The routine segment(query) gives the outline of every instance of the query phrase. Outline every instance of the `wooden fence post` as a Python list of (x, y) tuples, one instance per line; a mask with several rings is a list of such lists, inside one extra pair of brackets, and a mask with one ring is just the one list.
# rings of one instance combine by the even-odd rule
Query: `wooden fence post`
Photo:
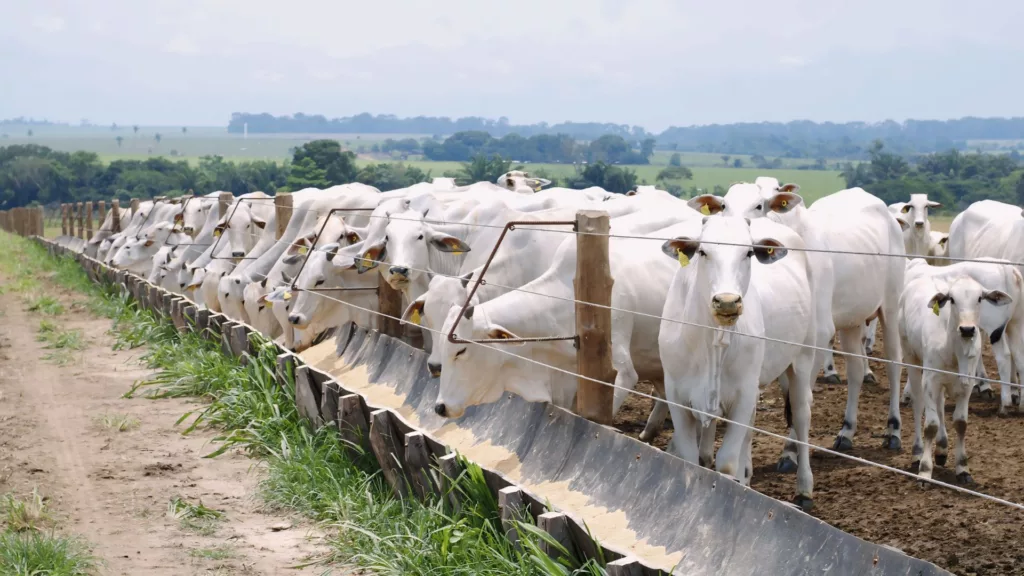
[(219, 218), (224, 218), (228, 211), (228, 209), (232, 202), (233, 198), (232, 193), (228, 192), (221, 192), (218, 197), (218, 214)]
[(609, 215), (604, 211), (582, 210), (577, 212), (577, 264), (574, 282), (576, 305), (576, 331), (578, 343), (577, 362), (578, 384), (576, 402), (576, 413), (600, 424), (612, 425), (612, 403), (614, 389), (610, 386), (594, 382), (588, 379), (614, 384), (617, 373), (611, 362), (611, 312), (609, 308), (589, 305), (589, 303), (610, 307), (613, 282), (610, 272), (609, 255)]
[(68, 236), (68, 207), (67, 203), (61, 203), (61, 217), (62, 221), (61, 224), (61, 228), (62, 236)]
[(378, 309), (380, 313), (378, 320), (379, 332), (397, 338), (401, 337), (403, 332), (400, 319), (404, 311), (402, 307), (402, 293), (391, 287), (384, 278), (384, 274), (378, 274)]
[(130, 201), (130, 208), (132, 218), (136, 214), (139, 209), (140, 201), (138, 198), (132, 198)]
[(98, 220), (100, 228), (105, 222), (106, 212), (106, 208), (105, 201), (101, 200), (97, 201), (98, 211)]
[(86, 241), (91, 240), (93, 233), (93, 201), (88, 201), (90, 202), (86, 202)]
[(277, 226), (276, 233), (276, 240), (282, 238), (292, 215), (293, 203), (293, 199), (290, 193), (280, 192), (275, 195), (274, 203), (275, 205)]
[(19, 207), (14, 209), (15, 219), (15, 230), (18, 235), (23, 236), (25, 235), (25, 225), (24, 208)]
[(85, 240), (84, 223), (84, 203), (80, 202), (77, 205), (78, 234), (78, 238)]
[(35, 210), (35, 225), (36, 235), (41, 237), (45, 237), (45, 221), (44, 206), (38, 206)]
[(117, 233), (121, 232), (120, 217), (120, 208), (119, 199), (114, 198), (111, 202), (112, 222), (112, 233)]

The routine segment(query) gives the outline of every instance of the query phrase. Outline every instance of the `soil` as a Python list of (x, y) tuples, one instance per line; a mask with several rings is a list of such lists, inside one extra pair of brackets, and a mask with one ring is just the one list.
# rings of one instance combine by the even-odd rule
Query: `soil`
[[(869, 541), (898, 548), (907, 554), (929, 561), (954, 573), (968, 575), (1024, 574), (1024, 513), (1020, 510), (940, 487), (922, 488), (918, 481), (878, 468), (819, 453), (811, 455), (814, 478), (814, 507), (811, 514), (843, 530)], [(993, 386), (997, 399), (987, 400), (974, 396), (970, 401), (967, 432), (967, 451), (971, 473), (976, 483), (967, 488), (1014, 502), (1024, 502), (1024, 459), (1018, 441), (1024, 428), (1024, 414), (997, 417), (998, 385)], [(888, 416), (889, 386), (883, 363), (871, 361), (871, 368), (879, 382), (862, 386), (853, 455), (903, 470), (910, 470), (913, 423), (910, 409), (901, 406), (903, 452), (892, 452), (881, 447)], [(843, 357), (836, 354), (837, 369), (843, 377), (844, 385), (815, 385), (810, 442), (830, 449), (843, 420), (847, 395)], [(774, 468), (782, 450), (781, 441), (755, 433), (753, 444), (754, 475), (751, 488), (783, 501), (791, 501), (795, 491), (795, 475), (778, 474)], [(763, 392), (756, 417), (756, 426), (783, 435), (787, 434), (780, 388), (774, 383)], [(641, 432), (653, 401), (632, 395), (616, 419), (616, 426), (634, 438)], [(947, 402), (946, 419), (951, 451), (946, 468), (936, 467), (934, 478), (956, 485), (953, 451), (952, 402)], [(999, 374), (987, 343), (983, 357), (990, 377)], [(667, 418), (666, 429), (653, 443), (664, 450), (671, 436), (671, 421)], [(651, 394), (654, 385), (643, 381), (637, 389)], [(872, 355), (881, 358), (882, 344), (880, 334)]]
[[(321, 534), (302, 520), (263, 510), (255, 494), (262, 467), (239, 453), (228, 453), (213, 459), (201, 458), (215, 448), (209, 443), (216, 431), (200, 430), (185, 438), (174, 421), (199, 404), (182, 400), (122, 399), (122, 394), (149, 373), (136, 362), (143, 349), (113, 352), (109, 320), (92, 317), (66, 291), (60, 297), (68, 311), (53, 319), (64, 329), (82, 330), (87, 347), (63, 367), (43, 358), (48, 352), (36, 338), (40, 316), (27, 312), (21, 295), (11, 292), (0, 295), (0, 492), (24, 497), (36, 489), (44, 498), (61, 531), (82, 537), (102, 563), (101, 573), (110, 575), (255, 574), (321, 574), (324, 567), (292, 568), (328, 553)], [(223, 512), (223, 518), (205, 530), (190, 529), (167, 514), (170, 500), (177, 497)], [(103, 416), (126, 415), (138, 421), (136, 428), (121, 432), (103, 426)]]

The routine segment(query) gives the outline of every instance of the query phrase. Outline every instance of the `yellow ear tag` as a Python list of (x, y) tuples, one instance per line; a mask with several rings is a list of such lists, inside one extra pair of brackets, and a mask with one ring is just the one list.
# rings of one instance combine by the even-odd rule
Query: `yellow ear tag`
[(421, 318), (420, 314), (418, 310), (414, 310), (411, 314), (410, 317), (410, 321), (414, 324), (419, 325), (421, 320)]
[(451, 251), (452, 254), (458, 256), (456, 255), (461, 255), (465, 252), (455, 250), (457, 251)]
[(937, 301), (932, 303), (932, 310), (935, 315), (938, 316), (940, 315), (940, 307), (938, 302)]
[(781, 203), (781, 207), (785, 208), (788, 204), (788, 201), (786, 200), (782, 200)]
[(711, 213), (709, 207), (705, 204), (701, 206), (700, 211), (702, 214), (707, 216), (711, 215)]
[(308, 251), (308, 248), (305, 246), (300, 246), (298, 249), (298, 253), (301, 255), (305, 255)]
[(214, 232), (214, 237), (219, 237), (221, 236), (221, 232), (219, 229), (215, 229)]
[(291, 292), (285, 292), (282, 297), (284, 299), (283, 300), (287, 301), (291, 299), (292, 295)]
[(268, 308), (272, 308), (273, 306), (272, 301), (270, 300), (265, 300), (265, 307)]
[(689, 265), (690, 260), (684, 252), (680, 250), (677, 253), (678, 260), (681, 267), (685, 267)]
[(770, 247), (768, 248), (767, 248), (766, 252), (768, 255), (772, 255), (774, 252), (774, 248)]

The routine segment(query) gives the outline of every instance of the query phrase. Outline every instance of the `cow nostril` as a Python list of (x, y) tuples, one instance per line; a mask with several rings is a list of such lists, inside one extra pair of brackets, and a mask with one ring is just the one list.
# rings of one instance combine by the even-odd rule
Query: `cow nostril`
[(439, 377), (441, 374), (442, 368), (441, 364), (437, 363), (428, 363), (427, 367), (432, 377)]
[(915, 222), (915, 226), (920, 228), (924, 226), (924, 223), (922, 222)]
[(302, 318), (298, 315), (296, 314), (292, 314), (288, 316), (288, 318), (289, 322), (294, 325), (298, 325), (300, 323), (301, 319)]
[(435, 413), (440, 416), (445, 417), (447, 412), (446, 407), (444, 403), (436, 403), (434, 407)]
[(389, 269), (389, 272), (392, 274), (404, 276), (408, 276), (409, 270), (407, 267), (402, 267), (394, 266)]
[(975, 336), (974, 335), (977, 329), (973, 326), (960, 326), (959, 329), (961, 336), (966, 338)]
[(233, 253), (232, 251), (232, 256), (238, 258), (244, 257), (245, 253), (243, 252), (234, 251)]

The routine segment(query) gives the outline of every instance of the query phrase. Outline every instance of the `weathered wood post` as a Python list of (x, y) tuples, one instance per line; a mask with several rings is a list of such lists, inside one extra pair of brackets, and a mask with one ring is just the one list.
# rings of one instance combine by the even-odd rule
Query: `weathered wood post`
[(68, 203), (61, 203), (61, 233), (63, 237), (68, 235)]
[(221, 192), (218, 197), (218, 212), (219, 218), (223, 218), (227, 214), (228, 208), (231, 204), (233, 199), (233, 195), (229, 192)]
[(41, 237), (45, 237), (45, 215), (43, 206), (36, 206), (34, 215), (35, 219), (35, 234)]
[(575, 292), (576, 332), (578, 341), (577, 362), (578, 384), (576, 402), (576, 413), (595, 422), (608, 425), (612, 424), (612, 403), (614, 390), (611, 386), (597, 383), (588, 379), (614, 384), (617, 373), (611, 362), (611, 294), (614, 281), (610, 274), (608, 234), (610, 230), (609, 216), (605, 211), (583, 210), (577, 212), (577, 264), (574, 282)]
[(139, 209), (140, 201), (138, 198), (131, 198), (130, 203), (131, 217), (135, 215)]
[(114, 198), (111, 202), (112, 222), (112, 233), (116, 233), (121, 232), (120, 213), (120, 206), (119, 199)]
[(85, 208), (83, 202), (79, 202), (77, 205), (78, 234), (78, 238), (85, 240), (84, 219), (84, 214)]
[(15, 230), (18, 235), (23, 236), (25, 235), (25, 223), (24, 208), (19, 207), (14, 209), (15, 225)]
[(106, 212), (106, 208), (105, 201), (101, 200), (97, 201), (98, 213), (98, 221), (101, 228), (105, 222)]
[(402, 328), (400, 319), (404, 311), (402, 307), (402, 293), (391, 287), (384, 278), (384, 274), (378, 274), (378, 309), (381, 314), (378, 318), (380, 333), (397, 338), (402, 337)]
[(292, 215), (293, 203), (293, 199), (290, 193), (278, 192), (275, 196), (274, 202), (276, 213), (276, 239), (281, 239), (284, 234)]
[(629, 556), (607, 563), (606, 568), (606, 572), (607, 576), (641, 576), (645, 573), (643, 567), (637, 559), (633, 557)]
[(93, 203), (93, 201), (86, 202), (86, 241), (91, 240), (93, 233)]

